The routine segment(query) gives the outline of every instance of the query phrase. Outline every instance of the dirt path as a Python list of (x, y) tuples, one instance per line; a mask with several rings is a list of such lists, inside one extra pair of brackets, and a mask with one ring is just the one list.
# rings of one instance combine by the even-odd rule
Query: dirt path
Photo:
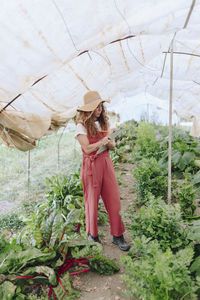
[[(123, 291), (125, 290), (125, 286), (120, 277), (124, 272), (123, 266), (120, 260), (120, 255), (124, 254), (126, 255), (127, 253), (120, 250), (116, 245), (112, 244), (112, 237), (109, 231), (109, 225), (105, 226), (99, 226), (99, 231), (103, 233), (104, 237), (105, 238), (101, 238), (103, 246), (103, 253), (106, 257), (111, 258), (115, 258), (118, 262), (120, 266), (120, 272), (114, 275), (110, 276), (105, 276), (92, 272), (85, 273), (84, 275), (76, 276), (73, 279), (75, 285), (78, 285), (81, 292), (80, 300), (126, 300), (131, 300), (123, 295)], [(121, 199), (122, 211), (127, 211), (129, 204), (133, 201), (135, 197), (133, 189), (133, 184), (132, 165), (128, 163), (122, 163), (117, 171), (119, 172), (121, 178), (122, 184), (118, 187), (120, 187), (120, 193)], [(129, 235), (127, 231), (124, 236), (128, 243), (129, 241)]]

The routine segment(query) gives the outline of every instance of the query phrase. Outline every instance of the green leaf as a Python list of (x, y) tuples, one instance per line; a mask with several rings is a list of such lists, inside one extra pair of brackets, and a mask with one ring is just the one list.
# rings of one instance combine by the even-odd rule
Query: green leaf
[(27, 249), (23, 251), (22, 250), (17, 248), (18, 249), (12, 248), (14, 249), (9, 249), (5, 252), (1, 254), (0, 255), (0, 273), (5, 274), (14, 273), (20, 270), (27, 265), (27, 264), (32, 265), (36, 263), (42, 263), (52, 259), (56, 257), (56, 252), (54, 251), (47, 253), (45, 253), (40, 250), (36, 248), (33, 248)]
[(119, 271), (120, 269), (115, 259), (111, 260), (100, 254), (99, 255), (95, 255), (91, 258), (89, 258), (89, 265), (91, 269), (92, 270), (98, 272), (99, 274), (110, 275), (111, 275)]
[(15, 299), (16, 300), (25, 300), (28, 298), (26, 296), (20, 293), (20, 295), (19, 293)]
[[(74, 290), (73, 289), (70, 281), (69, 274), (70, 273), (65, 273), (65, 275), (59, 279), (62, 283), (62, 287), (61, 284), (58, 284), (56, 288), (54, 288), (54, 291), (56, 295), (56, 299), (59, 300), (67, 299), (69, 300), (78, 299), (79, 293)], [(64, 290), (65, 288), (65, 292)]]
[(177, 165), (180, 160), (182, 156), (180, 151), (176, 150), (172, 152), (172, 163), (176, 165)]
[(49, 283), (54, 286), (57, 285), (57, 280), (55, 272), (53, 269), (47, 266), (37, 266), (35, 267), (29, 267), (26, 271), (21, 274), (21, 276), (34, 275), (39, 274), (43, 274), (47, 276), (49, 280)]
[(52, 228), (52, 232), (50, 242), (50, 246), (53, 247), (54, 247), (55, 244), (57, 239), (59, 240), (60, 236), (61, 237), (64, 227), (64, 219), (61, 212), (57, 212), (53, 221)]
[(191, 266), (190, 269), (191, 272), (195, 272), (196, 274), (196, 276), (200, 276), (200, 256), (198, 256), (194, 261)]
[(187, 230), (188, 232), (188, 234), (187, 235), (190, 240), (195, 241), (199, 243), (200, 243), (200, 220), (196, 220), (198, 221), (193, 221), (195, 222), (191, 223)]
[(200, 183), (200, 171), (196, 173), (193, 178), (191, 182), (193, 184), (195, 184)]
[(200, 167), (200, 160), (194, 160), (194, 165), (198, 167)]
[(195, 154), (192, 152), (184, 152), (184, 153), (180, 160), (178, 164), (178, 167), (182, 170), (184, 170), (186, 166), (187, 166), (191, 163), (190, 162), (194, 161), (195, 158)]
[(71, 210), (67, 216), (66, 222), (65, 224), (67, 225), (71, 223), (72, 224), (77, 223), (81, 220), (79, 220), (81, 214), (81, 210), (79, 209), (73, 209), (75, 210)]
[(0, 285), (0, 299), (3, 300), (12, 300), (15, 294), (16, 288), (16, 286), (12, 283), (9, 281), (5, 281), (4, 283)]

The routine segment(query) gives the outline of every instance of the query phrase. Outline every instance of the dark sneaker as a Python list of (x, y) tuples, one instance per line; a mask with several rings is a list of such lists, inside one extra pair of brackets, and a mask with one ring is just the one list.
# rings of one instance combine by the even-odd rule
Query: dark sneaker
[(130, 249), (130, 245), (128, 245), (124, 239), (123, 235), (119, 236), (120, 237), (113, 236), (113, 243), (119, 246), (119, 248), (123, 251), (128, 251)]
[(101, 244), (101, 241), (100, 241), (98, 236), (94, 237), (90, 234), (88, 234), (88, 240), (92, 242), (97, 242)]

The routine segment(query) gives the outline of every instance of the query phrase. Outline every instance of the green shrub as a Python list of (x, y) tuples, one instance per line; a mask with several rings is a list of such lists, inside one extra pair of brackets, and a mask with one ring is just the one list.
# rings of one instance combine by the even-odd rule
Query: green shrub
[(7, 229), (12, 230), (16, 230), (22, 228), (25, 224), (19, 217), (16, 213), (13, 212), (9, 213), (10, 214), (0, 216), (0, 230)]
[(197, 299), (196, 291), (200, 285), (200, 282), (195, 281), (191, 276), (189, 269), (189, 266), (193, 258), (193, 249), (189, 247), (179, 251), (174, 255), (169, 248), (163, 253), (157, 241), (151, 241), (142, 237), (134, 241), (134, 250), (127, 255), (122, 256), (122, 261), (125, 267), (126, 274), (121, 276), (125, 283), (128, 289), (127, 288), (126, 294), (134, 299), (150, 300), (168, 300), (189, 299), (187, 300)]
[(80, 176), (80, 171), (79, 168), (76, 172), (66, 175), (68, 176), (62, 175), (55, 175), (50, 178), (46, 178), (46, 183), (49, 189), (47, 193), (46, 197), (49, 201), (49, 202), (51, 206), (54, 201), (54, 205), (58, 208), (63, 207), (64, 202), (65, 198), (67, 195), (71, 195), (81, 197), (83, 197), (83, 190), (81, 181)]
[[(189, 133), (177, 128), (173, 128), (172, 133), (172, 170), (174, 174), (173, 175), (180, 177), (185, 170), (190, 167), (190, 172), (195, 173), (199, 170), (198, 159), (200, 155), (200, 147), (199, 143), (197, 139), (189, 135)], [(167, 167), (168, 163), (168, 151), (167, 147), (166, 148), (163, 153), (162, 157), (160, 158), (159, 163), (164, 166), (162, 167)], [(166, 141), (166, 146), (167, 146), (167, 140)]]
[(171, 205), (165, 204), (162, 200), (158, 198), (156, 199), (151, 196), (151, 198), (148, 203), (148, 206), (142, 206), (138, 213), (133, 214), (133, 213), (129, 216), (130, 220), (130, 232), (133, 239), (138, 236), (143, 236), (154, 239), (158, 240), (162, 249), (165, 250), (170, 247), (174, 252), (184, 247), (189, 244), (189, 240), (187, 237), (187, 233), (183, 225), (182, 221), (180, 208), (179, 204)]
[(120, 151), (119, 149), (115, 148), (111, 151), (110, 152), (110, 156), (113, 163), (114, 167), (117, 167), (119, 161), (120, 162), (122, 159), (123, 155)]
[(150, 191), (155, 197), (161, 196), (163, 199), (167, 199), (167, 190), (168, 185), (167, 178), (167, 170), (164, 170), (158, 163), (155, 158), (151, 157), (153, 158), (145, 158), (141, 160), (135, 168), (134, 171), (134, 176), (136, 180), (136, 182), (135, 187), (138, 194), (139, 199), (138, 200), (138, 204), (142, 204), (146, 202), (146, 197)]
[(126, 152), (130, 152), (132, 151), (135, 144), (137, 127), (136, 121), (132, 120), (130, 121), (125, 122), (121, 125), (120, 126), (122, 129), (116, 138), (116, 148), (122, 148), (127, 146), (128, 145), (131, 147), (128, 149), (122, 149)]
[(196, 208), (194, 204), (194, 203), (196, 196), (196, 191), (193, 185), (190, 185), (187, 181), (183, 181), (179, 183), (178, 182), (178, 186), (175, 196), (179, 202), (181, 209), (181, 211), (184, 217), (191, 217), (194, 215)]
[(136, 134), (137, 139), (135, 145), (135, 151), (134, 156), (136, 160), (139, 160), (144, 157), (147, 158), (154, 157), (157, 159), (161, 158), (162, 152), (161, 141), (163, 140), (163, 136), (158, 133), (160, 132), (156, 131), (155, 126), (151, 124), (144, 121), (142, 121), (139, 125), (137, 131), (137, 136)]

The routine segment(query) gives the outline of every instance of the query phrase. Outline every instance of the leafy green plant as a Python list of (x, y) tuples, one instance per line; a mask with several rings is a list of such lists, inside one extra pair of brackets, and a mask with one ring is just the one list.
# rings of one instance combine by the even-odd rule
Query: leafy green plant
[(99, 201), (98, 210), (98, 224), (101, 225), (107, 225), (109, 222), (108, 215), (106, 211), (105, 207), (102, 200)]
[(178, 189), (177, 189), (175, 197), (178, 199), (181, 209), (183, 216), (187, 218), (187, 217), (191, 217), (194, 215), (196, 208), (194, 204), (194, 201), (196, 197), (196, 191), (193, 185), (191, 185), (186, 181), (181, 181), (178, 185)]
[(26, 224), (19, 218), (18, 214), (12, 212), (6, 215), (1, 215), (0, 218), (0, 230), (6, 229), (13, 230), (17, 230), (23, 227)]
[(100, 254), (98, 255), (94, 255), (93, 257), (89, 258), (89, 265), (91, 269), (91, 270), (96, 271), (100, 274), (109, 275), (111, 275), (119, 271), (120, 269), (117, 263), (116, 264), (116, 260), (111, 260)]
[[(190, 240), (195, 241), (195, 244), (199, 244), (200, 246), (200, 220), (195, 220), (197, 221), (193, 221), (193, 222), (188, 224), (187, 229), (187, 233), (188, 237)], [(200, 250), (198, 254), (199, 256), (200, 254)]]
[(119, 185), (122, 185), (122, 182), (121, 173), (120, 173), (117, 171), (115, 172), (117, 180)]
[(55, 251), (47, 252), (47, 253), (39, 249), (33, 248), (22, 248), (21, 246), (12, 244), (13, 245), (7, 245), (7, 247), (6, 248), (1, 250), (0, 255), (1, 262), (0, 267), (0, 274), (13, 274), (19, 272), (23, 272), (24, 267), (28, 265), (32, 265), (41, 263), (45, 263), (45, 262), (53, 259), (57, 256)]
[(200, 279), (200, 256), (198, 256), (198, 258), (197, 256), (192, 264), (190, 270), (192, 271), (190, 272), (195, 272), (196, 273), (196, 277), (197, 275)]
[(200, 171), (199, 171), (195, 174), (194, 175), (192, 179), (191, 177), (191, 182), (194, 186), (195, 185), (199, 186), (200, 182)]
[[(198, 159), (200, 156), (200, 145), (197, 138), (190, 136), (188, 132), (182, 130), (174, 127), (172, 131), (172, 168), (173, 174), (179, 177), (180, 177), (185, 170), (189, 167), (192, 167), (189, 172), (196, 173), (197, 170), (198, 172), (199, 167), (197, 161), (198, 163)], [(160, 164), (164, 167), (166, 167), (168, 163), (168, 152), (167, 147), (159, 161)]]
[(111, 151), (110, 152), (110, 156), (113, 163), (114, 167), (117, 167), (119, 162), (122, 160), (122, 154), (119, 149), (115, 148)]
[(99, 243), (90, 242), (85, 239), (85, 241), (80, 241), (73, 240), (73, 241), (72, 245), (69, 241), (69, 245), (74, 247), (71, 247), (71, 253), (72, 257), (76, 258), (87, 257), (101, 254), (102, 252), (102, 245)]
[(183, 225), (180, 208), (178, 204), (173, 205), (169, 205), (165, 204), (162, 200), (158, 198), (156, 199), (151, 196), (148, 203), (148, 206), (142, 206), (138, 213), (132, 214), (129, 216), (130, 220), (130, 233), (133, 239), (137, 236), (143, 236), (157, 240), (163, 250), (170, 248), (174, 251), (184, 248), (185, 246), (189, 244), (189, 240), (187, 237), (187, 233)]
[(157, 240), (151, 241), (142, 237), (134, 241), (134, 246), (132, 251), (127, 255), (122, 257), (121, 259), (125, 266), (126, 274), (121, 276), (127, 287), (126, 294), (131, 297), (146, 300), (152, 299), (155, 300), (161, 300), (187, 299), (189, 300), (198, 298), (196, 293), (200, 285), (200, 282), (193, 280), (189, 267), (193, 258), (193, 249), (189, 247), (179, 251), (175, 255), (169, 248), (163, 253)]
[[(5, 274), (6, 278), (2, 278), (6, 283), (0, 286), (0, 296), (2, 293), (2, 299), (5, 299), (6, 288), (10, 289), (11, 300), (14, 296), (19, 299), (31, 299), (30, 291), (24, 289), (20, 290), (20, 276), (24, 277), (31, 276), (31, 279), (27, 279), (25, 286), (34, 284), (33, 279), (36, 283), (35, 275), (41, 284), (53, 286), (57, 299), (63, 299), (64, 296), (63, 291), (57, 284), (57, 279), (59, 280), (60, 273), (56, 275), (58, 268), (63, 266), (66, 261), (66, 256), (74, 263), (75, 259), (85, 258), (97, 255), (95, 262), (91, 263), (94, 270), (97, 263), (98, 270), (102, 272), (108, 273), (114, 265), (110, 260), (102, 256), (102, 244), (89, 242), (85, 230), (84, 209), (84, 205), (82, 193), (82, 187), (80, 184), (80, 178), (76, 174), (72, 174), (66, 177), (56, 176), (47, 180), (50, 188), (45, 201), (37, 204), (34, 212), (28, 217), (22, 218), (25, 225), (12, 241), (8, 243), (3, 236), (0, 241), (0, 273)], [(78, 295), (73, 289), (69, 280), (64, 275), (64, 284), (69, 295), (69, 299), (73, 299)], [(101, 217), (106, 214), (101, 210)], [(14, 276), (13, 281), (10, 275)]]
[[(189, 150), (182, 153), (181, 154), (180, 150), (174, 149), (172, 149), (172, 171), (178, 176), (180, 176), (189, 166), (194, 164), (195, 156), (195, 154), (191, 151), (189, 151)], [(159, 164), (163, 166), (163, 167), (167, 167), (168, 163), (168, 150), (164, 151), (163, 155), (159, 161)]]
[[(130, 152), (133, 150), (135, 143), (136, 138), (137, 124), (134, 120), (130, 120), (130, 121), (125, 122), (119, 126), (122, 128), (122, 129), (116, 138), (116, 148), (121, 149), (122, 147), (122, 152)], [(123, 149), (124, 148), (126, 149)]]
[[(154, 157), (154, 158), (158, 159), (161, 157), (163, 149), (162, 148), (162, 141), (164, 138), (155, 127), (154, 125), (144, 121), (142, 121), (138, 126), (137, 130), (135, 147), (134, 152), (134, 158), (135, 160), (139, 160), (145, 157), (146, 158)], [(166, 144), (165, 147), (166, 149)]]
[(63, 238), (71, 237), (76, 230), (76, 224), (81, 224), (84, 230), (85, 225), (84, 216), (84, 211), (83, 192), (79, 174), (79, 169), (78, 171), (67, 176), (56, 175), (51, 178), (47, 178), (47, 183), (49, 187), (46, 197), (46, 201), (37, 204), (34, 212), (29, 217), (23, 218), (26, 225), (20, 233), (18, 237), (18, 241), (23, 244), (35, 246), (41, 248), (44, 244), (52, 247), (57, 246), (57, 243)]
[[(55, 287), (54, 290), (54, 291), (56, 295), (56, 299), (59, 300), (67, 299), (69, 300), (78, 299), (80, 295), (80, 293), (73, 288), (72, 285), (69, 275), (68, 271), (67, 273), (65, 273), (61, 280), (62, 284), (62, 287), (61, 284), (57, 285), (56, 289)], [(63, 286), (65, 290), (65, 292), (64, 293)], [(66, 294), (67, 292), (67, 296)]]
[(159, 164), (155, 158), (151, 157), (152, 158), (145, 158), (140, 161), (135, 168), (133, 173), (136, 180), (135, 187), (136, 190), (138, 194), (138, 198), (137, 202), (138, 204), (142, 204), (146, 202), (146, 198), (149, 192), (153, 194), (156, 197), (160, 196), (164, 199), (168, 198), (167, 197), (167, 178), (166, 174), (167, 170), (163, 169)]
[(68, 176), (62, 175), (57, 175), (53, 176), (50, 178), (46, 178), (46, 183), (49, 188), (49, 189), (46, 196), (49, 201), (51, 202), (55, 201), (56, 205), (62, 207), (64, 203), (63, 202), (66, 196), (69, 195), (78, 196), (82, 197), (83, 195), (83, 190), (81, 181), (80, 176), (80, 174), (79, 169), (77, 172), (69, 174)]

